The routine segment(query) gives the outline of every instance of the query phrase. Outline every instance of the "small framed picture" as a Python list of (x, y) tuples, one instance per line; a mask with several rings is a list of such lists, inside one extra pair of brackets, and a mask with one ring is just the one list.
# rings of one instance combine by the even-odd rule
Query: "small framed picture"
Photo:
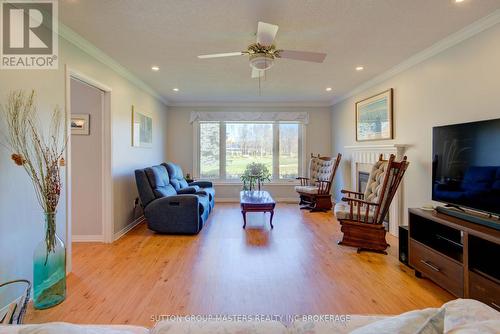
[(393, 88), (390, 89), (378, 94), (360, 101), (356, 103), (356, 140), (359, 141), (384, 140), (393, 139)]
[(72, 114), (71, 117), (71, 134), (74, 135), (89, 135), (90, 133), (90, 115), (88, 114)]
[(153, 122), (152, 118), (136, 110), (134, 106), (132, 106), (132, 147), (152, 148), (153, 138), (152, 132), (153, 128)]

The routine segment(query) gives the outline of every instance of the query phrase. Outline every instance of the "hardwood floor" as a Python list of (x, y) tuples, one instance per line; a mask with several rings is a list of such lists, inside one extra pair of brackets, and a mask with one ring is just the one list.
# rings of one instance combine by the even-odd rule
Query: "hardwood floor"
[(452, 299), (451, 295), (428, 280), (415, 278), (412, 270), (400, 264), (397, 258), (397, 238), (387, 237), (391, 245), (388, 256), (371, 253), (357, 254), (355, 249), (336, 245), (341, 235), (338, 223), (331, 213), (311, 213), (299, 210), (297, 205), (281, 204), (275, 209), (274, 230), (269, 229), (269, 216), (261, 213), (248, 214), (247, 230), (242, 229), (242, 218), (238, 204), (217, 204), (207, 224), (198, 236), (175, 236), (159, 235), (149, 231), (143, 223), (114, 244), (74, 243), (73, 272), (68, 277), (68, 299), (60, 305), (45, 311), (28, 310), (27, 322), (64, 321), (78, 323), (122, 323), (153, 326), (153, 317), (161, 315), (212, 314), (394, 314), (414, 309), (437, 306)]

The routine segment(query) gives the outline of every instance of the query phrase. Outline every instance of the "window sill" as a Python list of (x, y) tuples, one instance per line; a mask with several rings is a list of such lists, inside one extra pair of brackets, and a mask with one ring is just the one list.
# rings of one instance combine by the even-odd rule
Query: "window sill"
[[(262, 187), (271, 186), (295, 186), (301, 184), (294, 180), (292, 181), (278, 181), (266, 182), (262, 184)], [(212, 180), (208, 180), (206, 181), (210, 181), (216, 186), (242, 186), (242, 183), (238, 181), (230, 181)]]

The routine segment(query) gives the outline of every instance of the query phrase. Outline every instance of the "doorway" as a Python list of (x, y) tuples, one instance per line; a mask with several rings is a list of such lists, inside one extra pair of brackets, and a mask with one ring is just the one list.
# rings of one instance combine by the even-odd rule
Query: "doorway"
[[(101, 204), (100, 209), (101, 213), (100, 218), (101, 232), (99, 236), (93, 235), (82, 236), (74, 234), (76, 237), (75, 242), (92, 241), (98, 241), (108, 243), (114, 242), (113, 209), (113, 192), (112, 169), (112, 146), (111, 103), (111, 97), (112, 89), (108, 86), (66, 65), (65, 67), (66, 77), (66, 86), (65, 90), (66, 102), (66, 117), (68, 145), (65, 156), (67, 162), (67, 166), (65, 178), (66, 185), (66, 250), (67, 272), (72, 272), (72, 266), (73, 218), (72, 209), (80, 204), (72, 199), (73, 192), (72, 181), (73, 180), (72, 143), (75, 136), (71, 136), (71, 115), (79, 113), (76, 111), (72, 111), (72, 105), (78, 105), (72, 102), (72, 83), (77, 83), (89, 86), (100, 94), (102, 94), (101, 122), (100, 131), (101, 136), (100, 145), (101, 160), (100, 173), (100, 178), (101, 188), (96, 191), (100, 194)], [(89, 134), (96, 130), (89, 115)], [(87, 110), (82, 110), (83, 115), (90, 114)], [(77, 172), (75, 178), (79, 177)]]
[(104, 109), (104, 91), (81, 80), (71, 77), (70, 84), (71, 136), (71, 200), (72, 242), (79, 242), (104, 241), (103, 208), (102, 188), (103, 184), (102, 170), (103, 160), (103, 141), (104, 125), (103, 121)]

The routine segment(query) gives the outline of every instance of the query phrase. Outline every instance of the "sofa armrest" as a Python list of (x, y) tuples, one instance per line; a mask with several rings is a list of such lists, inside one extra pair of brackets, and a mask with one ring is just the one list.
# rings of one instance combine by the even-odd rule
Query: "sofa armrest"
[(210, 181), (197, 181), (189, 183), (190, 186), (198, 186), (202, 188), (209, 188), (213, 187), (213, 183)]
[(153, 230), (162, 233), (191, 234), (198, 233), (201, 228), (200, 219), (200, 209), (198, 195), (186, 194), (184, 195), (169, 196), (157, 199), (152, 202), (145, 208), (144, 213), (148, 223), (148, 227)]
[(200, 187), (195, 185), (196, 186), (191, 186), (181, 189), (177, 191), (177, 194), (181, 195), (182, 194), (193, 194), (197, 193), (200, 189)]

